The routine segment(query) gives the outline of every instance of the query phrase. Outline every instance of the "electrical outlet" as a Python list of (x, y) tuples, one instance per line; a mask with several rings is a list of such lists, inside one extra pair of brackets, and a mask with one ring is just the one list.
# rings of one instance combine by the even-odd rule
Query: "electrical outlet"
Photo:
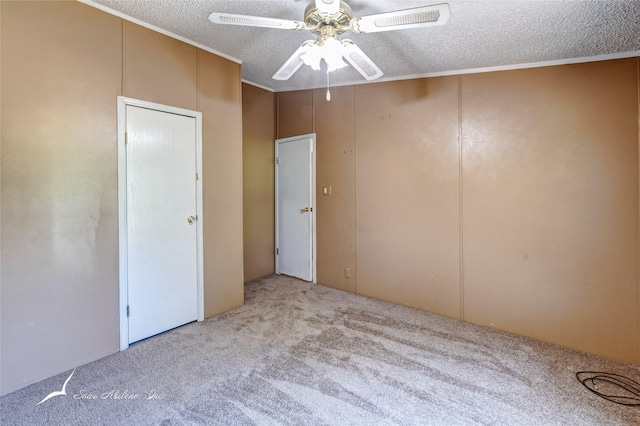
[(344, 272), (345, 278), (351, 278), (351, 269), (347, 267), (348, 268), (345, 268)]

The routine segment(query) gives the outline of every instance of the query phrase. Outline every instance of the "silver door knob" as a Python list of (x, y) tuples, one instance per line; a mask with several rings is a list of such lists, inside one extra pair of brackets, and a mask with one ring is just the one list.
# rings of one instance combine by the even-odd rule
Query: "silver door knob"
[(196, 220), (197, 222), (197, 216), (188, 216), (187, 220), (189, 224), (193, 224)]

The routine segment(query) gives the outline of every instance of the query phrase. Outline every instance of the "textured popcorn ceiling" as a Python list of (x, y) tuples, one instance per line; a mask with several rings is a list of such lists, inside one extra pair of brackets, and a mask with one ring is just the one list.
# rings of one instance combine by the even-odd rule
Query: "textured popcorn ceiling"
[[(466, 1), (450, 0), (451, 16), (447, 25), (426, 28), (366, 34), (345, 33), (340, 38), (350, 38), (383, 70), (384, 76), (378, 81), (477, 69), (551, 62), (561, 62), (604, 55), (608, 58), (637, 56), (640, 49), (640, 0), (508, 0), (498, 1), (480, 0)], [(304, 40), (315, 39), (310, 32), (211, 24), (207, 17), (213, 11), (296, 20), (302, 20), (307, 0), (81, 0), (97, 7), (105, 7), (242, 61), (242, 76), (245, 81), (278, 91), (314, 88), (326, 84), (326, 74), (303, 65), (289, 81), (273, 81), (272, 76)], [(436, 0), (347, 0), (355, 17), (445, 2)], [(331, 73), (332, 85), (366, 82), (356, 71), (349, 67)]]

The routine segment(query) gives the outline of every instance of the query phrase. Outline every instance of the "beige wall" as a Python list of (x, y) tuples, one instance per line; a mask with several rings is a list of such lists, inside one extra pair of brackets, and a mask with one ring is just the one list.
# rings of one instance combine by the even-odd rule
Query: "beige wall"
[(243, 108), (243, 174), (244, 250), (244, 279), (248, 281), (275, 273), (274, 190), (275, 94), (248, 84), (243, 84), (242, 104)]
[[(329, 183), (340, 198), (318, 196), (318, 282), (329, 286), (403, 304), (629, 362), (640, 364), (640, 288), (638, 279), (639, 201), (638, 143), (639, 139), (638, 58), (605, 62), (363, 85), (331, 89), (337, 94), (329, 104), (322, 101), (319, 90), (278, 93), (278, 126), (283, 136), (309, 132), (309, 125), (317, 133), (318, 187)], [(353, 281), (346, 282), (340, 272), (357, 259)], [(351, 232), (355, 228), (355, 249)]]
[(277, 109), (276, 111), (277, 117), (286, 117), (286, 119), (277, 119), (277, 138), (284, 138), (312, 133), (314, 130), (313, 121), (314, 117), (313, 112), (313, 91), (294, 91), (292, 92), (283, 92), (277, 94)]
[(203, 111), (203, 169), (205, 253), (205, 316), (210, 316), (243, 304), (242, 247), (241, 98), (239, 65), (76, 2), (0, 2), (0, 6), (2, 39), (1, 157), (1, 280), (0, 393), (4, 394), (50, 376), (116, 352), (119, 347), (116, 96), (121, 95)]
[(197, 48), (127, 21), (123, 21), (123, 72), (122, 77), (125, 96), (193, 110), (197, 109), (198, 101), (198, 88), (196, 84), (198, 62), (197, 58), (198, 52)]
[(204, 303), (205, 317), (213, 316), (240, 306), (244, 304), (242, 190), (242, 102), (241, 65), (198, 49), (198, 108), (203, 114), (203, 173), (204, 291)]
[(116, 99), (121, 87), (121, 20), (87, 7), (71, 3), (2, 2), (2, 9), (2, 128), (1, 295), (0, 378), (3, 394), (83, 363), (94, 360), (118, 350), (117, 203)]
[(462, 77), (463, 117), (464, 303), (466, 320), (593, 352), (640, 363), (637, 317), (638, 313), (638, 138), (637, 65), (635, 59), (507, 72), (470, 75)]
[[(317, 236), (317, 279), (319, 283), (326, 283), (332, 287), (355, 293), (357, 280), (356, 257), (355, 175), (355, 148), (354, 87), (338, 87), (331, 90), (332, 101), (328, 103), (325, 99), (325, 90), (320, 89), (313, 92), (313, 108), (315, 120), (316, 144), (316, 206)], [(322, 188), (331, 186), (331, 196), (324, 196)], [(345, 278), (345, 268), (351, 268), (351, 278)]]
[(458, 93), (457, 76), (431, 79), (410, 80), (385, 84), (356, 86), (356, 151), (357, 209), (356, 213), (358, 273), (358, 293), (395, 302), (458, 318), (460, 314), (459, 208)]

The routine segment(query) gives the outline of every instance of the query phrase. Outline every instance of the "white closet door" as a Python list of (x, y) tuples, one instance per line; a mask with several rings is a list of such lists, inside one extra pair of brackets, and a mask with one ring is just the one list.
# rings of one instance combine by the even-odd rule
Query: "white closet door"
[(126, 109), (126, 127), (128, 138), (126, 149), (128, 272), (129, 343), (135, 342), (195, 320), (198, 316), (196, 204), (196, 122), (195, 118), (128, 105)]

